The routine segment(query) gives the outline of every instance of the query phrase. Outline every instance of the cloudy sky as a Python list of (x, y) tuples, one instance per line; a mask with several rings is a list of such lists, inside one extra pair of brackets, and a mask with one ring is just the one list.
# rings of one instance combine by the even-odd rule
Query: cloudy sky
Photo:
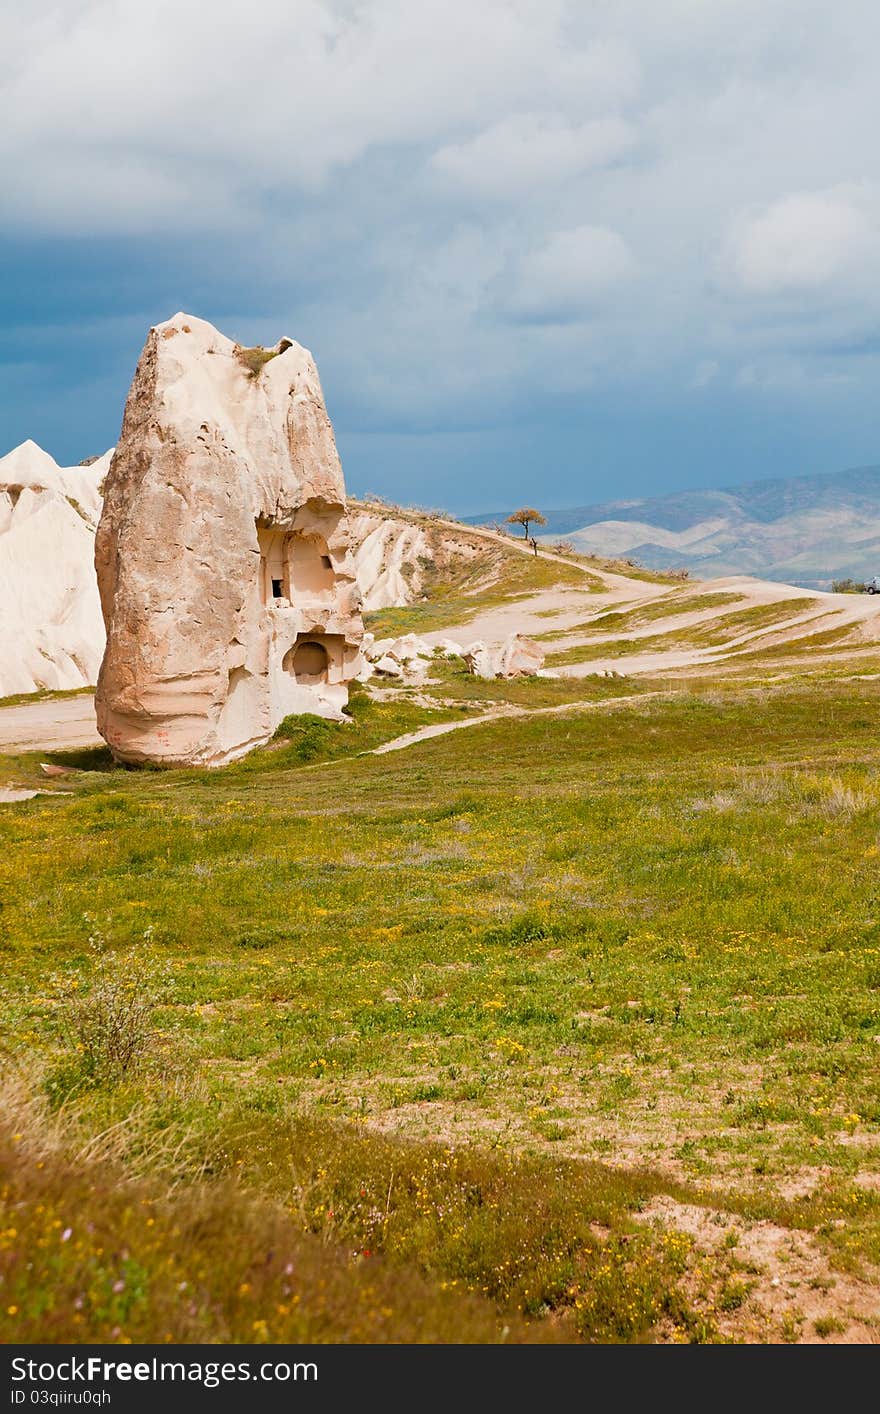
[(529, 501), (550, 507), (880, 462), (877, 385), (880, 371), (880, 8), (869, 0), (479, 0), (107, 0), (34, 0), (0, 12), (0, 452), (31, 436), (64, 462), (99, 452), (116, 439), (126, 389), (148, 326), (183, 308), (248, 344), (294, 336), (316, 354), (350, 489), (468, 513)]

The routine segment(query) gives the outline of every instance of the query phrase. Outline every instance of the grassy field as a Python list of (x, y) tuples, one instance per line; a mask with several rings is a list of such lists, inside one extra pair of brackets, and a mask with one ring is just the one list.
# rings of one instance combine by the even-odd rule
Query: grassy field
[[(358, 697), (351, 725), (291, 720), (274, 746), (220, 772), (133, 772), (114, 768), (100, 749), (53, 757), (76, 767), (61, 796), (3, 808), (0, 883), (5, 1083), (0, 1122), (0, 1333), (5, 1340), (263, 1340), (686, 1341), (874, 1338), (880, 1235), (877, 1146), (880, 1129), (880, 783), (874, 683), (832, 676), (770, 685), (711, 685), (659, 696), (650, 682), (629, 702), (608, 682), (519, 684), (520, 706), (564, 706), (580, 692), (584, 709), (486, 722), (385, 755), (362, 754), (400, 733), (481, 710), (449, 668), (439, 710), (403, 691), (376, 705)], [(20, 781), (37, 772), (37, 757), (3, 763)]]
[[(616, 639), (606, 638), (575, 645), (567, 649), (552, 651), (547, 655), (548, 666), (557, 667), (597, 659), (665, 651), (674, 648), (721, 648), (745, 634), (755, 633), (758, 638), (762, 629), (769, 632), (792, 619), (805, 616), (811, 608), (815, 619), (823, 618), (823, 610), (814, 599), (806, 598), (753, 606), (680, 627), (675, 624), (675, 606), (665, 597), (660, 604), (649, 606), (654, 612), (652, 618), (669, 617), (669, 626), (659, 633), (635, 638)], [(714, 607), (705, 600), (714, 600), (717, 606), (721, 595), (705, 595), (681, 604), (679, 612)], [(832, 630), (834, 638), (822, 637), (822, 642), (831, 642), (852, 632), (851, 625)], [(607, 632), (612, 614), (596, 621), (595, 633)], [(803, 619), (803, 635), (809, 634), (808, 619)], [(803, 643), (799, 641), (792, 651), (803, 652)]]
[(36, 692), (15, 694), (0, 697), (0, 708), (37, 702), (66, 699), (89, 695), (95, 691), (93, 687), (87, 686), (82, 688), (72, 689), (43, 689)]
[(618, 630), (628, 632), (655, 621), (673, 618), (677, 614), (702, 611), (742, 601), (742, 595), (724, 591), (696, 593), (678, 589), (649, 602), (622, 609), (611, 609), (597, 615), (591, 620), (574, 628), (552, 630), (540, 635), (541, 642), (550, 642), (579, 632), (588, 635), (607, 635)]

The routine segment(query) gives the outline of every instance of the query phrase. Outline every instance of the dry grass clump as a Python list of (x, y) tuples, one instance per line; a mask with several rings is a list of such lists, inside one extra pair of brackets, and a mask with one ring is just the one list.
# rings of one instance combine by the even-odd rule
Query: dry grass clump
[(711, 796), (692, 800), (689, 807), (693, 813), (743, 811), (759, 808), (785, 808), (791, 821), (815, 819), (820, 821), (845, 823), (870, 810), (880, 808), (880, 788), (873, 782), (848, 783), (837, 776), (775, 768), (755, 771), (739, 770), (735, 787), (715, 791)]
[(278, 351), (257, 346), (251, 347), (236, 346), (235, 355), (243, 365), (252, 379), (258, 378), (266, 364), (277, 356)]
[(72, 1039), (81, 1078), (90, 1083), (119, 1083), (136, 1070), (148, 1053), (154, 1034), (154, 1015), (170, 982), (168, 968), (152, 952), (152, 930), (148, 929), (138, 947), (117, 952), (109, 949), (103, 936), (97, 932), (89, 938), (91, 965), (86, 969), (78, 969), (60, 983), (66, 995), (61, 1020)]

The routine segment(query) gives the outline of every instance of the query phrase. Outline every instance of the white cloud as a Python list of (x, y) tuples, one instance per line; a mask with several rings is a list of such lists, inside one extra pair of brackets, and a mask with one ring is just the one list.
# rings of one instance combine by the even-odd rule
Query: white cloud
[[(577, 45), (567, 31), (567, 5), (557, 0), (422, 0), (415, 6), (408, 0), (262, 0), (256, 11), (233, 0), (213, 0), (208, 15), (202, 0), (106, 0), (70, 0), (62, 7), (36, 1), (25, 14), (0, 20), (0, 101), (5, 118), (0, 134), (0, 166), (6, 221), (29, 222), (31, 199), (51, 183), (62, 164), (73, 182), (81, 172), (81, 206), (76, 225), (116, 220), (118, 212), (106, 195), (114, 174), (130, 160), (142, 166), (144, 203), (153, 196), (164, 227), (172, 205), (167, 191), (182, 172), (216, 179), (227, 191), (238, 189), (252, 200), (278, 188), (309, 189), (382, 147), (446, 144), (455, 133), (471, 133), (506, 119), (512, 111), (560, 105), (577, 117), (625, 101), (638, 85), (638, 67), (631, 46), (619, 39), (592, 38)], [(184, 229), (191, 226), (193, 212), (175, 201)]]
[(435, 171), (452, 186), (482, 197), (526, 198), (534, 190), (569, 180), (590, 169), (611, 164), (632, 149), (636, 138), (632, 125), (616, 116), (594, 119), (580, 125), (570, 125), (563, 115), (533, 113), (512, 116), (490, 126), (468, 141), (442, 147), (432, 155), (431, 164)]
[(870, 187), (793, 194), (775, 201), (765, 209), (741, 222), (731, 241), (729, 254), (732, 273), (745, 291), (761, 294), (817, 290), (867, 264), (875, 265), (878, 234), (875, 196)]
[[(380, 0), (264, 0), (249, 9), (235, 0), (34, 0), (0, 9), (0, 235), (157, 237), (156, 251), (171, 251), (167, 286), (185, 304), (189, 286), (262, 338), (267, 307), (272, 327), (307, 339), (359, 415), (448, 419), (450, 406), (489, 421), (531, 396), (570, 395), (585, 379), (664, 392), (712, 382), (706, 402), (742, 368), (795, 358), (807, 382), (826, 350), (869, 348), (880, 324), (877, 228), (880, 8), (869, 0), (692, 0)], [(144, 249), (120, 242), (114, 252), (123, 266), (131, 251), (132, 307), (146, 320), (172, 312), (143, 308), (135, 264)]]
[(502, 299), (503, 307), (510, 316), (538, 322), (571, 322), (594, 311), (603, 298), (634, 274), (635, 264), (626, 243), (618, 233), (604, 227), (584, 225), (573, 229), (557, 231), (537, 249), (527, 253), (518, 261), (509, 293)]

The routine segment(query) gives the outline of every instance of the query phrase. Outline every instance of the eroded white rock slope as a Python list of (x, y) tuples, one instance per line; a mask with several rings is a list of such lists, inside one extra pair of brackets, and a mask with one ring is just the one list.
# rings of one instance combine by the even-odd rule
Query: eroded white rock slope
[(61, 467), (33, 441), (27, 441), (0, 459), (0, 697), (39, 690), (80, 688), (95, 682), (104, 647), (104, 631), (93, 561), (95, 531), (101, 508), (100, 488), (112, 457), (112, 448), (90, 466)]
[[(49, 689), (71, 689), (95, 684), (106, 643), (94, 566), (94, 538), (102, 507), (101, 489), (113, 456), (113, 447), (89, 466), (62, 467), (33, 441), (27, 441), (0, 459), (0, 697)], [(409, 603), (417, 586), (403, 574), (403, 566), (417, 564), (420, 555), (431, 553), (421, 526), (370, 513), (355, 511), (350, 517), (350, 537), (357, 578), (366, 611)]]

